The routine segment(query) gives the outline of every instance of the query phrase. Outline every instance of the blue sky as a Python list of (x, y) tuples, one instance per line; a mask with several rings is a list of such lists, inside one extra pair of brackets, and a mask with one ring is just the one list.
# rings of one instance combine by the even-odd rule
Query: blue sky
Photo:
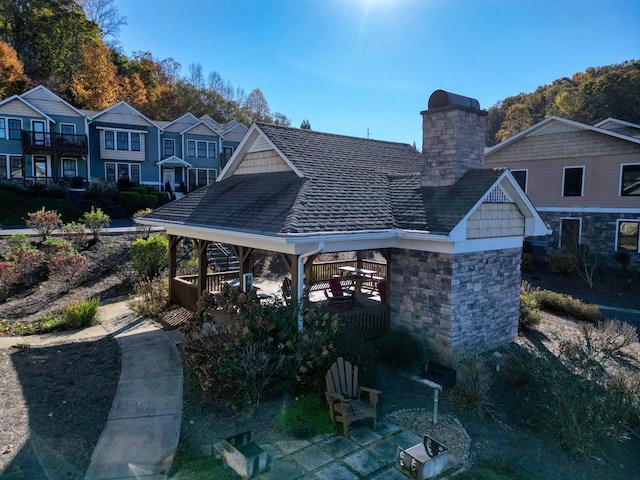
[(171, 57), (182, 65), (182, 74), (187, 76), (189, 64), (201, 64), (206, 77), (213, 70), (247, 93), (260, 87), (273, 112), (284, 113), (296, 128), (306, 118), (314, 130), (416, 144), (421, 149), (421, 110), (425, 110), (429, 95), (438, 88), (476, 98), (485, 110), (508, 96), (535, 91), (537, 87), (593, 66), (602, 66), (640, 58), (640, 1), (628, 0), (250, 0), (114, 0), (121, 14), (127, 17), (128, 25), (123, 27), (119, 39), (122, 52), (130, 56), (134, 51), (150, 51), (157, 60)]

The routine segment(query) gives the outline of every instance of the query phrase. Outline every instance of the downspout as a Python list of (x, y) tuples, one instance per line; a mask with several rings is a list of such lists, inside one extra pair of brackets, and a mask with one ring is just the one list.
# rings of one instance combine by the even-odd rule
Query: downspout
[(298, 321), (297, 328), (299, 332), (303, 330), (303, 310), (304, 278), (304, 260), (309, 257), (317, 254), (321, 252), (324, 248), (324, 242), (319, 242), (318, 248), (312, 251), (306, 253), (299, 256), (298, 261), (298, 280), (297, 284), (298, 313)]

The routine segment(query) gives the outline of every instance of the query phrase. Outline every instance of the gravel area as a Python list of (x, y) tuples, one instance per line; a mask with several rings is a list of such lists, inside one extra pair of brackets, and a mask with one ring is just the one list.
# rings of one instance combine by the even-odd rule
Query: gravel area
[(460, 463), (466, 463), (469, 461), (470, 439), (465, 429), (455, 417), (451, 416), (439, 416), (437, 425), (433, 423), (432, 411), (425, 409), (404, 409), (388, 414), (386, 418), (407, 430), (412, 432), (421, 437), (427, 435), (447, 447), (451, 455), (455, 457)]

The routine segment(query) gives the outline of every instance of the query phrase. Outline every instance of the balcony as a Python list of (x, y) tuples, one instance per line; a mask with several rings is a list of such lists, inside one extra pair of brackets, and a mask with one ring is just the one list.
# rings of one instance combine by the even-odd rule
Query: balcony
[(26, 131), (22, 131), (22, 149), (24, 154), (67, 155), (75, 156), (82, 155), (86, 155), (88, 151), (86, 135), (78, 135), (42, 132)]

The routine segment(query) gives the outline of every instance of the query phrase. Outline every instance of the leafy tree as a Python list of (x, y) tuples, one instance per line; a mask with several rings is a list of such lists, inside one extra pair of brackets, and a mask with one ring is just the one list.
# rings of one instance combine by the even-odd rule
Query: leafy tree
[(508, 109), (501, 129), (496, 135), (496, 137), (499, 141), (503, 141), (525, 129), (531, 125), (531, 116), (525, 105), (519, 104), (515, 104)]
[(119, 93), (116, 67), (112, 61), (109, 49), (103, 44), (87, 45), (82, 52), (82, 63), (78, 65), (71, 78), (70, 90), (75, 104), (85, 108), (96, 110), (102, 110), (116, 103)]
[(243, 109), (248, 117), (250, 122), (261, 122), (268, 121), (271, 112), (267, 101), (262, 92), (258, 87), (249, 93), (243, 105)]
[(8, 44), (0, 40), (0, 97), (8, 97), (15, 94), (19, 94), (23, 92), (28, 84), (29, 80), (24, 73), (24, 67), (13, 48)]
[(98, 26), (87, 19), (81, 8), (72, 0), (5, 0), (0, 7), (0, 39), (12, 45), (21, 61), (23, 62), (26, 75), (35, 81), (44, 83), (66, 96), (71, 73), (82, 58), (77, 54), (93, 42), (101, 42)]

